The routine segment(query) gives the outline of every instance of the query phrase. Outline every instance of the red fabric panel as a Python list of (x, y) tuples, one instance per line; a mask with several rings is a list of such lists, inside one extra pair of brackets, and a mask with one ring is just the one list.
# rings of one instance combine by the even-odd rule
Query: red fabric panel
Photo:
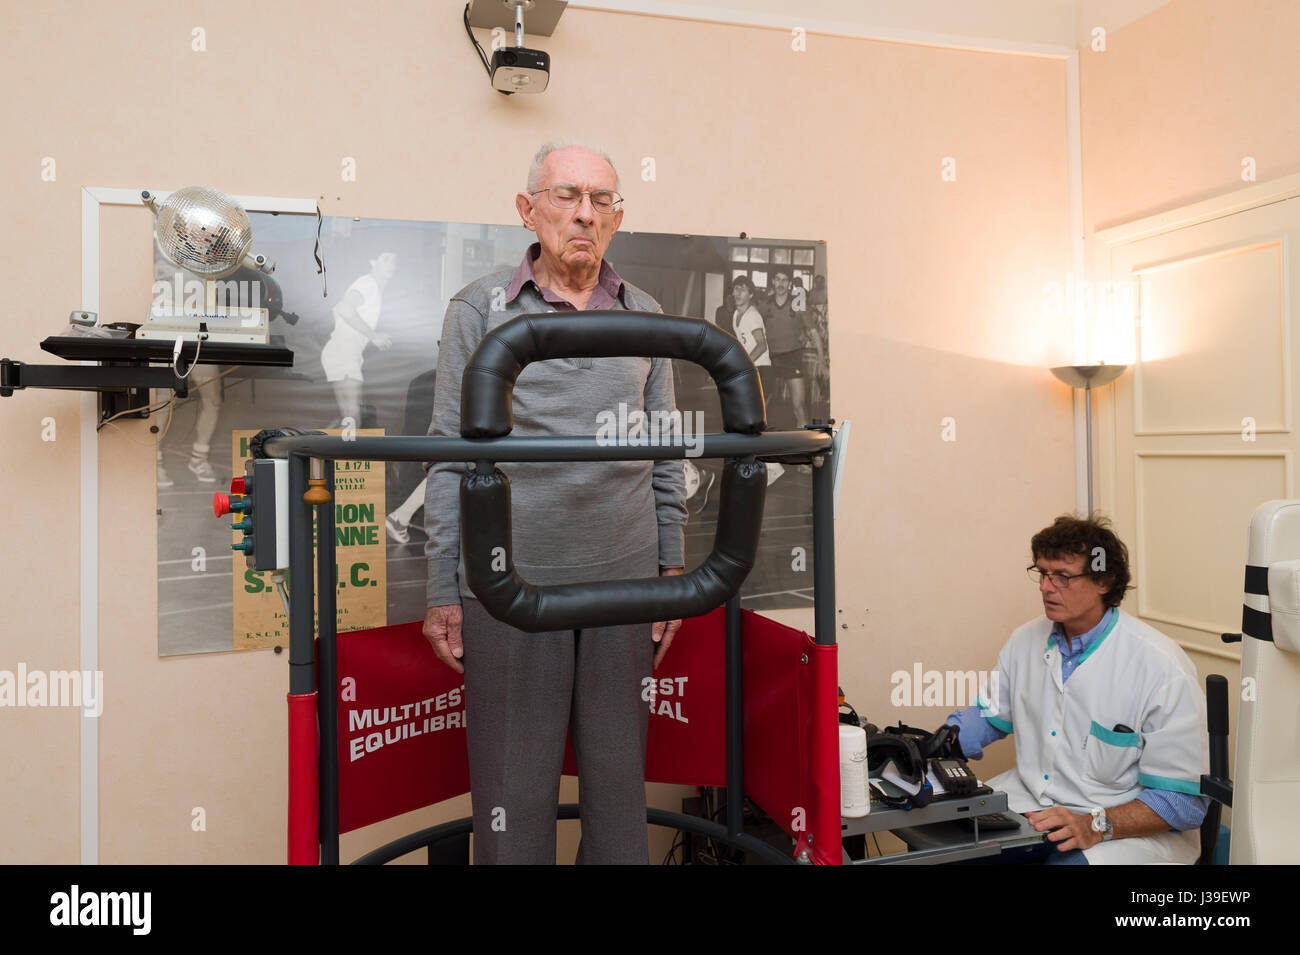
[[(725, 786), (725, 614), (721, 607), (706, 616), (684, 620), (659, 668), (653, 673), (653, 685), (643, 687), (642, 697), (651, 713), (648, 730), (646, 781), (701, 786)], [(571, 745), (567, 740), (563, 773), (576, 776), (578, 769)]]
[[(463, 678), (436, 659), (419, 622), (339, 634), (340, 831), (345, 832), (470, 791), (464, 727)], [(836, 647), (818, 647), (808, 635), (747, 611), (742, 614), (744, 641), (745, 784), (747, 793), (805, 849), (811, 831), (814, 862), (840, 863)], [(650, 712), (646, 775), (647, 781), (724, 787), (726, 783), (725, 742), (725, 611), (721, 608), (705, 616), (687, 620), (643, 695)], [(565, 774), (577, 775), (572, 749), (566, 743)], [(441, 716), (436, 726), (424, 722)]]
[(795, 855), (809, 848), (808, 834), (813, 834), (811, 856), (814, 862), (839, 865), (841, 858), (840, 839), (836, 646), (818, 646), (810, 636), (748, 611), (741, 614), (745, 648), (743, 681), (745, 697), (745, 786), (747, 794), (796, 840)]
[[(840, 839), (836, 646), (818, 646), (808, 635), (751, 612), (742, 611), (744, 722), (744, 776), (746, 793), (797, 841), (795, 854), (809, 846), (808, 833), (813, 835), (810, 855), (814, 862), (840, 864)], [(725, 610), (720, 608), (705, 616), (685, 621), (659, 669), (655, 671), (655, 699), (644, 693), (651, 711), (648, 736), (646, 777), (648, 781), (726, 787), (725, 725)], [(576, 775), (577, 768), (571, 748), (566, 751), (565, 774)]]
[(818, 645), (808, 638), (812, 668), (811, 697), (805, 717), (811, 740), (811, 764), (805, 776), (809, 784), (809, 802), (816, 809), (810, 814), (811, 824), (809, 831), (814, 835), (812, 859), (815, 863), (841, 865), (843, 860), (840, 811), (841, 805), (839, 757), (837, 645)]
[(422, 633), (423, 621), (343, 633), (338, 636), (340, 832), (347, 832), (469, 791), (463, 695), (464, 678), (439, 661)]
[(317, 716), (317, 692), (306, 694), (287, 694), (289, 759), (288, 764), (288, 863), (292, 865), (315, 865), (319, 863), (319, 738)]

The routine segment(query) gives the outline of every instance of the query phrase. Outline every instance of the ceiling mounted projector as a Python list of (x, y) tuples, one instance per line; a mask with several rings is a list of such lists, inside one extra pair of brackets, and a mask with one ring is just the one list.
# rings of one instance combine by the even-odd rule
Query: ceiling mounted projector
[(491, 63), (492, 86), (499, 91), (509, 93), (539, 93), (545, 90), (549, 81), (550, 61), (547, 52), (519, 46), (497, 50), (493, 55)]
[[(491, 79), (493, 87), (504, 94), (523, 93), (541, 93), (548, 87), (550, 69), (550, 57), (546, 51), (527, 48), (523, 45), (525, 10), (529, 11), (534, 34), (550, 35), (567, 4), (566, 0), (475, 0), (466, 6), (464, 17), (466, 28)], [(499, 37), (507, 26), (514, 25), (515, 45), (495, 47), (490, 64), (470, 29), (470, 25), (491, 28), (495, 37)]]

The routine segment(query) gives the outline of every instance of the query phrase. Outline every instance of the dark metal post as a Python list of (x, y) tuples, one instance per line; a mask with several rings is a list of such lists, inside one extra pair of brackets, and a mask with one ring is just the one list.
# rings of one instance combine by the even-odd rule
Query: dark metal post
[(833, 471), (831, 452), (814, 457), (813, 478), (814, 585), (815, 617), (815, 642), (820, 645), (836, 644), (836, 616), (834, 530)]
[[(311, 507), (303, 500), (308, 487), (308, 458), (294, 452), (287, 456), (287, 501), (275, 500), (275, 506), (287, 512), (289, 561), (288, 574), (290, 694), (289, 731), (289, 860), (296, 864), (316, 864), (320, 861), (319, 842), (319, 751), (312, 753), (310, 746), (319, 744), (318, 727), (311, 722), (318, 720), (314, 659), (312, 562), (315, 549), (311, 534)], [(254, 514), (254, 520), (263, 525), (275, 523), (276, 514)], [(276, 481), (274, 467), (254, 476), (256, 481)], [(317, 774), (316, 781), (309, 778), (314, 770)]]
[(335, 508), (333, 494), (334, 461), (324, 460), (322, 473), (331, 501), (316, 508), (317, 552), (317, 587), (319, 678), (318, 712), (320, 731), (320, 821), (323, 864), (339, 865), (338, 719), (337, 636), (336, 599), (337, 585), (335, 526)]
[(743, 827), (744, 791), (743, 750), (743, 721), (741, 611), (740, 597), (738, 593), (725, 603), (726, 640), (725, 645), (727, 788), (727, 828), (730, 835), (739, 835)]
[[(313, 633), (313, 594), (312, 573), (314, 549), (310, 531), (312, 515), (310, 506), (302, 500), (308, 488), (308, 458), (294, 452), (288, 456), (290, 563), (288, 576), (290, 607), (290, 692), (294, 694), (310, 694), (315, 688), (315, 659)], [(257, 515), (257, 520), (275, 520), (273, 515)]]

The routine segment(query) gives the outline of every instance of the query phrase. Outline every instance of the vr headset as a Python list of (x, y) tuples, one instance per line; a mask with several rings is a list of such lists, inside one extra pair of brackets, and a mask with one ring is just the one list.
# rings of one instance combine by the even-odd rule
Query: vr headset
[(868, 727), (867, 758), (869, 777), (880, 778), (886, 766), (892, 762), (897, 775), (903, 784), (898, 786), (906, 795), (902, 798), (891, 797), (876, 791), (880, 799), (888, 805), (909, 808), (921, 808), (929, 804), (934, 798), (933, 788), (926, 777), (929, 759), (936, 758), (965, 760), (959, 742), (959, 726), (948, 724), (933, 732), (906, 726), (900, 722), (896, 727), (886, 727), (883, 731), (872, 733), (875, 727)]

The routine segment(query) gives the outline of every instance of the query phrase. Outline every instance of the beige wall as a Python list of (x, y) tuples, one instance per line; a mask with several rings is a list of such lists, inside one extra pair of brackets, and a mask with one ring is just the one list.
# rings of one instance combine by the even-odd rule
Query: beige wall
[[(204, 182), (237, 194), (320, 198), (324, 214), (507, 223), (533, 146), (556, 134), (601, 139), (623, 170), (629, 230), (824, 238), (828, 242), (834, 414), (856, 424), (838, 523), (840, 681), (860, 712), (878, 722), (938, 723), (948, 711), (891, 708), (889, 673), (923, 666), (987, 669), (1011, 628), (1036, 613), (1035, 593), (1022, 575), (1030, 533), (1073, 504), (1071, 395), (1044, 370), (1057, 359), (1063, 331), (1041, 317), (1042, 287), (1068, 267), (1065, 67), (1060, 61), (811, 36), (807, 53), (791, 52), (788, 32), (571, 10), (546, 46), (556, 63), (551, 89), (542, 97), (502, 97), (491, 90), (460, 26), (460, 3), (237, 3), (194, 13), (167, 5), (8, 4), (7, 29), (14, 31), (4, 79), (0, 265), (11, 305), (0, 316), (2, 354), (30, 361), (79, 300), (81, 186), (169, 189)], [(99, 435), (100, 653), (108, 700), (100, 724), (100, 859), (105, 862), (281, 862), (284, 856), (286, 658), (266, 652), (157, 658), (153, 461), (147, 425), (132, 422)], [(0, 667), (78, 667), (78, 398), (30, 391), (0, 402), (0, 502), (12, 542), (0, 580)], [(71, 711), (0, 711), (0, 764), (15, 768), (0, 795), (0, 861), (76, 862), (79, 842), (78, 720)], [(147, 212), (108, 210), (102, 231), (106, 319), (132, 318), (145, 300), (150, 273)], [(344, 858), (418, 826), (467, 814), (467, 800), (344, 838)], [(339, 182), (342, 157), (356, 157), (358, 181)], [(674, 808), (681, 788), (654, 787), (657, 803)], [(994, 770), (1010, 765), (1010, 743), (999, 744), (989, 762)], [(656, 158), (657, 182), (639, 180), (643, 156)], [(207, 832), (190, 832), (193, 807), (207, 810)], [(958, 181), (941, 182), (940, 161), (956, 158)], [(43, 417), (57, 419), (57, 441), (40, 441)], [(207, 53), (190, 51), (193, 28), (206, 29)], [(40, 181), (44, 156), (57, 160), (57, 181)], [(943, 418), (955, 418), (957, 441), (941, 441)], [(782, 616), (811, 629), (810, 612)]]
[(1298, 68), (1294, 40), (1300, 29), (1300, 6), (1290, 0), (1252, 0), (1227, 4), (1218, 0), (1175, 0), (1109, 36), (1106, 53), (1080, 51), (1085, 219), (1090, 230), (1105, 228), (1242, 187), (1242, 158), (1255, 158), (1259, 183), (1300, 171), (1300, 104), (1291, 93)]

